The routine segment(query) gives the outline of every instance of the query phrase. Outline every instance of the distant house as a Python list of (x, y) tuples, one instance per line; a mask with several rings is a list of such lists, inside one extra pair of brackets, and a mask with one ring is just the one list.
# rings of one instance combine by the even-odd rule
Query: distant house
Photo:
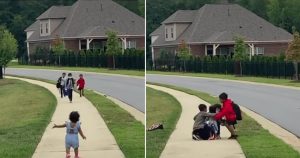
[(144, 19), (111, 0), (79, 0), (71, 6), (53, 6), (50, 8), (37, 18), (35, 22), (24, 31), (27, 33), (27, 48), (28, 54), (34, 53), (37, 47), (51, 48), (51, 43), (58, 37), (63, 40), (65, 48), (77, 52), (81, 50), (96, 49), (100, 49), (105, 47), (107, 39), (106, 32), (109, 31), (115, 31), (120, 39), (123, 49), (130, 48), (144, 49)]
[(198, 10), (179, 10), (162, 22), (160, 27), (150, 34), (152, 42), (152, 56), (153, 60), (159, 57), (159, 54), (162, 49), (175, 54), (178, 52), (178, 46), (183, 40), (187, 44), (192, 54), (197, 56), (214, 55), (232, 55), (234, 50), (234, 41), (235, 37), (243, 37), (249, 48), (249, 55), (275, 55), (285, 51), (289, 43), (292, 39), (292, 35), (286, 31), (280, 28), (275, 26), (244, 8), (236, 4), (207, 4)]

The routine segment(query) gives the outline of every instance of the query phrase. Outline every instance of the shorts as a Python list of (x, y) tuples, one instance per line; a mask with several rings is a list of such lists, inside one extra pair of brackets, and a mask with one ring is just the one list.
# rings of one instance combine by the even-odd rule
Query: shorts
[(237, 124), (237, 123), (236, 119), (235, 121), (227, 121), (226, 119), (226, 124), (229, 125), (233, 125)]
[(79, 142), (78, 135), (76, 134), (67, 134), (66, 137), (65, 142), (65, 146), (68, 150), (69, 149), (72, 147), (74, 149), (75, 149), (79, 148)]

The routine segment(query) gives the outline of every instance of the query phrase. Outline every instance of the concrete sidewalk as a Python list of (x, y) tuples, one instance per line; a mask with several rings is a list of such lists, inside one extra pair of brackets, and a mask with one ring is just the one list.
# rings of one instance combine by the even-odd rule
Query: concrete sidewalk
[(178, 121), (175, 129), (171, 135), (160, 157), (163, 158), (197, 158), (201, 157), (214, 158), (245, 158), (242, 150), (240, 146), (236, 140), (226, 140), (231, 135), (225, 127), (221, 127), (221, 140), (201, 141), (196, 141), (192, 140), (192, 127), (194, 122), (193, 117), (197, 114), (198, 110), (198, 105), (201, 103), (208, 105), (210, 104), (202, 100), (195, 96), (171, 89), (163, 87), (151, 85), (146, 85), (152, 88), (165, 92), (173, 96), (178, 100), (182, 107), (182, 111), (181, 116)]
[[(73, 103), (69, 103), (68, 98), (66, 97), (62, 99), (59, 94), (58, 90), (56, 89), (55, 85), (39, 81), (19, 78), (14, 78), (44, 87), (54, 94), (57, 99), (57, 106), (50, 123), (47, 127), (44, 133), (40, 142), (37, 147), (33, 156), (33, 158), (54, 158), (65, 157), (65, 136), (66, 130), (65, 128), (57, 129), (52, 129), (54, 123), (61, 124), (68, 120), (69, 113), (72, 111), (78, 111), (81, 115), (80, 119), (82, 129), (87, 138), (86, 140), (80, 139), (79, 155), (83, 158), (97, 158), (103, 156), (113, 158), (121, 158), (125, 157), (120, 149), (117, 144), (113, 136), (106, 125), (103, 119), (99, 114), (96, 108), (85, 98), (80, 98), (78, 94), (76, 93), (73, 94)], [(13, 78), (15, 77), (6, 77), (9, 78)], [(72, 154), (74, 156), (73, 151)]]

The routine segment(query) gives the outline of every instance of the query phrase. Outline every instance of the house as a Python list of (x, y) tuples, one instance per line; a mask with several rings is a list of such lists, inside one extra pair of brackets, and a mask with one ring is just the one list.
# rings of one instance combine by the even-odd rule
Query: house
[(275, 26), (263, 19), (246, 9), (236, 4), (207, 4), (198, 10), (179, 10), (163, 21), (160, 27), (150, 34), (152, 43), (151, 45), (152, 51), (152, 61), (159, 57), (160, 52), (162, 49), (175, 54), (178, 52), (178, 45), (184, 41), (187, 45), (191, 53), (196, 56), (214, 55), (232, 55), (234, 51), (234, 39), (237, 37), (242, 37), (245, 41), (248, 47), (250, 57), (254, 55), (276, 55), (287, 50), (288, 44), (293, 38), (291, 34), (281, 28)]
[(53, 6), (38, 17), (37, 17), (35, 22), (24, 31), (27, 33), (27, 41), (26, 39), (28, 55), (35, 52), (37, 47), (51, 48), (54, 39), (61, 38), (66, 49), (77, 52), (81, 50), (100, 49), (105, 47), (107, 39), (106, 32), (109, 31), (113, 31), (117, 32), (119, 38), (123, 49), (131, 48), (144, 49), (145, 41), (144, 28), (144, 19), (111, 0), (79, 0), (71, 6)]

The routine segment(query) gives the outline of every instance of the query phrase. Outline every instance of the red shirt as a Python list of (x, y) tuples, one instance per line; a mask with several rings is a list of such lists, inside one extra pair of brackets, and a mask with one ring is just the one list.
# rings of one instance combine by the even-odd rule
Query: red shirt
[(229, 99), (228, 99), (223, 102), (223, 106), (220, 111), (220, 112), (215, 115), (215, 119), (218, 120), (219, 120), (224, 116), (225, 116), (227, 121), (236, 121), (236, 115), (233, 108), (232, 103), (233, 102)]
[(81, 78), (77, 80), (77, 86), (79, 86), (79, 88), (83, 89), (85, 85), (85, 81), (84, 78)]

